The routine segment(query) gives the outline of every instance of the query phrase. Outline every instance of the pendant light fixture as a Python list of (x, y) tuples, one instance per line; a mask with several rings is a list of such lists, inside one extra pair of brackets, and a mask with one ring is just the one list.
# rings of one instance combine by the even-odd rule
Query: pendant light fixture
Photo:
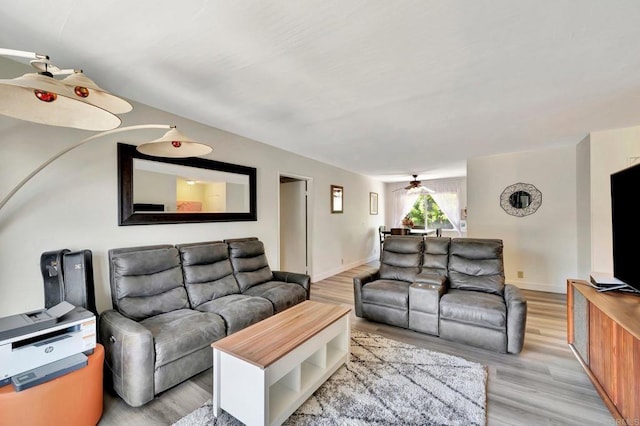
[(149, 142), (138, 145), (137, 149), (140, 153), (152, 156), (173, 158), (201, 156), (210, 153), (214, 149), (209, 146), (199, 143), (178, 131), (174, 126), (161, 137)]
[[(27, 121), (50, 125), (96, 131), (104, 131), (116, 128), (122, 123), (117, 114), (131, 111), (132, 107), (129, 103), (103, 90), (80, 72), (73, 70), (61, 70), (50, 62), (48, 56), (35, 53), (0, 48), (0, 55), (20, 57), (32, 59), (31, 64), (40, 73), (29, 73), (13, 79), (0, 79), (0, 114)], [(57, 80), (54, 75), (72, 74), (66, 80)]]

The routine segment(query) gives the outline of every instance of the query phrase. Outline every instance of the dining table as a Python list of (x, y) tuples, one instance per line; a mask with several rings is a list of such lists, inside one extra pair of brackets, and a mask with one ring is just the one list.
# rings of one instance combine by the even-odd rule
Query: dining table
[[(436, 234), (436, 229), (417, 229), (409, 228), (409, 234), (420, 235), (425, 236), (432, 235)], [(387, 229), (380, 232), (385, 236), (387, 235), (391, 235), (391, 229)]]

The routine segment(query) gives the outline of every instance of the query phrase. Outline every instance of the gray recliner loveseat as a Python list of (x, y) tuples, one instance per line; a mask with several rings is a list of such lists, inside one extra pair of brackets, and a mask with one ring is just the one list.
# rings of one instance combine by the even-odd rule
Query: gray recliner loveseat
[(425, 333), (483, 348), (505, 353), (520, 353), (524, 343), (527, 303), (522, 293), (517, 287), (504, 283), (503, 242), (497, 239), (449, 238), (422, 238), (397, 236), (385, 238), (379, 271), (354, 277), (354, 291), (356, 316)]
[(110, 279), (113, 309), (102, 312), (99, 319), (99, 341), (104, 345), (106, 379), (120, 397), (131, 406), (140, 406), (150, 401), (159, 393), (212, 366), (212, 354), (211, 343), (309, 298), (310, 280), (309, 275), (270, 271), (262, 242), (255, 238), (241, 239), (178, 245), (162, 245), (113, 249), (109, 251)]

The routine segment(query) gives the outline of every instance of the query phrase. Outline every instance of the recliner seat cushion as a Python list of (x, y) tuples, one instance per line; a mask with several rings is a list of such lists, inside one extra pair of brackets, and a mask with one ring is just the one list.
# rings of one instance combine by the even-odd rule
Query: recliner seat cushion
[(409, 289), (410, 283), (404, 281), (388, 280), (381, 279), (364, 285), (362, 289), (362, 302), (395, 308), (405, 308), (408, 310), (409, 305), (408, 300)]
[(244, 241), (231, 241), (228, 243), (233, 271), (241, 291), (243, 293), (248, 289), (255, 285), (267, 282), (273, 280), (273, 275), (268, 263), (265, 253), (263, 243), (258, 240), (246, 240)]
[(222, 317), (226, 326), (226, 334), (229, 335), (269, 317), (273, 315), (274, 309), (272, 303), (268, 300), (261, 297), (255, 297), (247, 295), (233, 294), (212, 300), (197, 307), (199, 311), (215, 313)]
[(243, 294), (251, 296), (258, 296), (269, 300), (273, 304), (274, 313), (279, 313), (290, 307), (302, 302), (306, 300), (306, 291), (301, 285), (293, 283), (288, 283), (277, 281), (271, 281), (264, 283), (255, 285), (246, 290)]
[(444, 320), (449, 320), (491, 328), (502, 330), (506, 329), (507, 314), (504, 299), (498, 295), (481, 292), (451, 289), (449, 292), (443, 295), (440, 300), (440, 318)]
[(151, 331), (154, 339), (155, 355), (155, 369), (208, 346), (221, 338), (225, 337), (225, 324), (220, 316), (212, 313), (195, 311), (190, 309), (181, 309), (152, 317), (139, 322)]
[(139, 320), (160, 314), (190, 307), (183, 281), (180, 257), (176, 248), (166, 248), (118, 253), (111, 254), (112, 277), (117, 309), (124, 315), (135, 320)]

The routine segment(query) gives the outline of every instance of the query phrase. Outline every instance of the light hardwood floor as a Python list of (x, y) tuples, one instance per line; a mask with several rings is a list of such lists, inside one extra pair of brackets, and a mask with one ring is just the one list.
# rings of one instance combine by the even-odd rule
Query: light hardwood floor
[[(564, 295), (524, 290), (528, 303), (528, 314), (524, 349), (520, 355), (498, 354), (411, 331), (363, 320), (351, 313), (352, 327), (359, 330), (376, 333), (386, 337), (433, 350), (458, 356), (488, 366), (488, 425), (612, 425), (616, 424), (567, 345), (566, 340), (566, 299)], [(210, 369), (165, 392), (143, 407), (135, 408), (129, 407), (120, 399), (105, 391), (105, 409), (100, 425), (169, 425), (198, 407), (211, 397), (212, 373)], [(375, 264), (361, 266), (313, 284), (311, 288), (311, 300), (353, 306), (353, 290), (352, 277), (360, 273), (376, 269)]]

